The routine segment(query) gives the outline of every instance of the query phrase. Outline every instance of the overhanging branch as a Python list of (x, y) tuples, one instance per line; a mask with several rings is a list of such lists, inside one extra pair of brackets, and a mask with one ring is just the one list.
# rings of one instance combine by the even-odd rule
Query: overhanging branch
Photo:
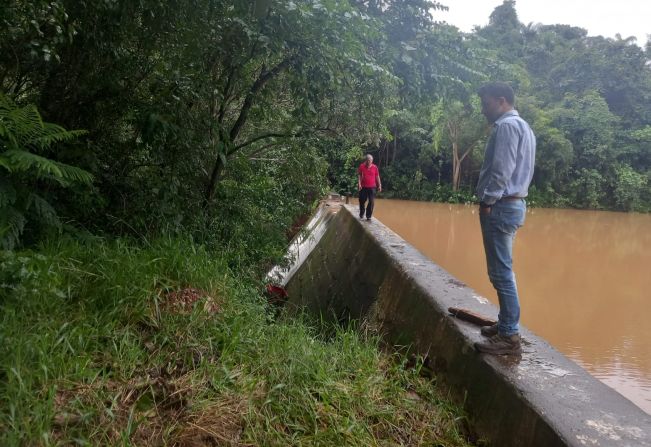
[(238, 145), (234, 146), (230, 153), (232, 153), (253, 143), (264, 139), (271, 138), (292, 138), (297, 137), (301, 135), (301, 133), (286, 133), (274, 132), (270, 132), (264, 134), (258, 135)]
[[(286, 58), (278, 64), (269, 70), (262, 70), (258, 78), (251, 87), (245, 99), (237, 119), (230, 132), (230, 141), (234, 142), (241, 130), (247, 118), (255, 97), (268, 81), (272, 79), (284, 70), (290, 66), (297, 56), (293, 55)], [(235, 151), (235, 148), (231, 153)]]

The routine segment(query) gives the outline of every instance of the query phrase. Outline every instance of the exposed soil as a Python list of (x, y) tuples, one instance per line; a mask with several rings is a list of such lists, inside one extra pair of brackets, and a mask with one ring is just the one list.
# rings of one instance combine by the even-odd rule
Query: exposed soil
[(168, 292), (163, 295), (163, 308), (168, 311), (180, 313), (184, 314), (192, 312), (194, 307), (197, 302), (203, 301), (203, 310), (211, 314), (215, 314), (220, 312), (221, 308), (214, 298), (209, 295), (207, 291), (190, 287), (186, 287), (177, 291)]

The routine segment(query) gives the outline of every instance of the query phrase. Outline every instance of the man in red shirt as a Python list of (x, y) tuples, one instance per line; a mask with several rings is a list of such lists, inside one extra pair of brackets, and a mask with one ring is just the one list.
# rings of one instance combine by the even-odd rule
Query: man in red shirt
[[(358, 169), (359, 208), (359, 218), (363, 220), (365, 212), (366, 219), (370, 221), (372, 216), (376, 191), (381, 192), (382, 190), (378, 167), (374, 164), (372, 155), (368, 154), (367, 153), (365, 162), (360, 165)], [(368, 199), (368, 206), (365, 206)]]

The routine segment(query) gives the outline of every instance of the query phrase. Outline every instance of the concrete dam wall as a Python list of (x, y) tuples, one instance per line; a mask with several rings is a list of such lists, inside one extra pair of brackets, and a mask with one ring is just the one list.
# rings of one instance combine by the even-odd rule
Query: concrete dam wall
[(534, 334), (522, 327), (523, 353), (521, 357), (483, 355), (474, 350), (473, 343), (482, 339), (478, 327), (449, 315), (448, 307), (463, 307), (487, 316), (495, 316), (498, 310), (484, 298), (453, 277), (376, 220), (370, 222), (357, 220), (355, 208), (332, 202), (321, 206), (307, 227), (307, 234), (299, 235), (290, 248), (295, 260), (287, 270), (276, 269), (270, 273), (287, 289), (291, 304), (338, 321), (353, 319), (360, 320), (376, 328), (384, 339), (393, 345), (406, 346), (422, 357), (459, 404), (467, 410), (474, 430), (494, 446), (651, 446), (651, 417), (620, 395), (596, 379)]

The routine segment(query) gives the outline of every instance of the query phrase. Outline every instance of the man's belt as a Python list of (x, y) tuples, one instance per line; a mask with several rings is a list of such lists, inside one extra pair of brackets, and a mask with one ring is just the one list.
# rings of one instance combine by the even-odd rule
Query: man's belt
[[(501, 201), (511, 201), (522, 200), (526, 197), (514, 196), (505, 196), (498, 200), (498, 202)], [(489, 208), (493, 205), (489, 205), (483, 202), (479, 202), (481, 203), (479, 204), (481, 208)]]

